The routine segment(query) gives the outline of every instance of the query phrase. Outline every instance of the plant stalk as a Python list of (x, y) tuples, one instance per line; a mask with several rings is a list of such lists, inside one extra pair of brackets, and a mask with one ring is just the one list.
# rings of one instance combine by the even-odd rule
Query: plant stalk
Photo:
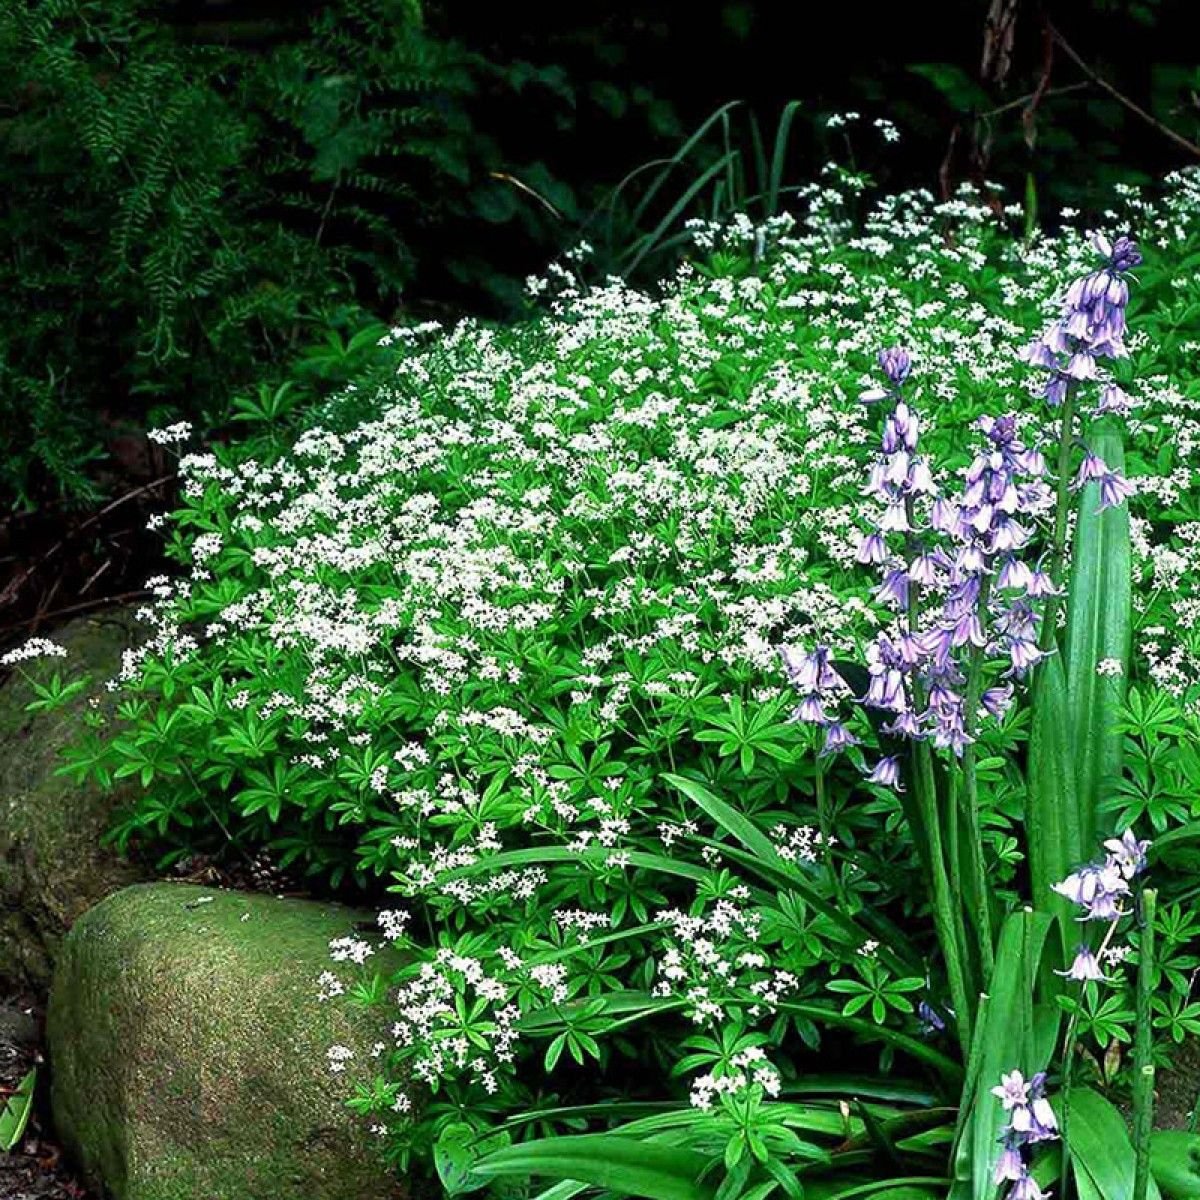
[(934, 924), (945, 962), (949, 986), (961, 1051), (965, 1060), (971, 1048), (971, 1020), (963, 961), (966, 931), (962, 929), (961, 910), (956, 904), (950, 890), (929, 746), (923, 742), (917, 742), (914, 748), (917, 770), (913, 783), (928, 833), (931, 864)]
[[(980, 969), (985, 990), (989, 987), (994, 964), (994, 949), (986, 883), (986, 865), (983, 852), (982, 824), (980, 819), (974, 736), (978, 725), (978, 713), (982, 691), (982, 648), (973, 646), (968, 671), (963, 724), (967, 740), (962, 757), (962, 794), (967, 836), (973, 860), (970, 884), (970, 898), (980, 958)], [(990, 588), (986, 578), (980, 587), (979, 606), (981, 611), (986, 609)], [(952, 851), (957, 854), (960, 848), (956, 844)]]
[(1153, 1042), (1151, 1018), (1151, 1002), (1154, 978), (1154, 921), (1157, 895), (1154, 889), (1144, 889), (1141, 895), (1139, 958), (1137, 982), (1134, 1054), (1133, 1111), (1135, 1170), (1132, 1200), (1146, 1200), (1150, 1175), (1150, 1145), (1153, 1117), (1155, 1070), (1152, 1059)]
[[(1070, 506), (1070, 482), (1069, 473), (1075, 411), (1076, 384), (1072, 383), (1068, 385), (1062, 404), (1057, 467), (1056, 504), (1050, 566), (1050, 577), (1057, 593), (1060, 589), (1064, 561), (1068, 513)], [(1056, 594), (1047, 597), (1040, 640), (1040, 648), (1047, 652), (1052, 645), (1057, 631), (1057, 616), (1061, 597)]]

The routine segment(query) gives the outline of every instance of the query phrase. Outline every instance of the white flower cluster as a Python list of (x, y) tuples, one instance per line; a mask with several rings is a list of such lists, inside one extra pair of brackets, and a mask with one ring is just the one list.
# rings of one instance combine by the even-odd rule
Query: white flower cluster
[(0, 656), (0, 666), (9, 666), (39, 658), (54, 657), (66, 657), (68, 652), (64, 647), (44, 637), (34, 637), (17, 647)]
[(192, 427), (189, 422), (181, 421), (166, 427), (147, 431), (147, 436), (150, 441), (164, 446), (178, 444), (188, 440), (192, 434)]
[[(416, 976), (396, 989), (394, 995), (397, 1017), (391, 1031), (395, 1046), (408, 1052), (414, 1076), (425, 1084), (466, 1075), (490, 1094), (498, 1090), (497, 1071), (512, 1063), (518, 1034), (515, 1023), (522, 1013), (511, 998), (516, 989), (514, 983), (488, 971), (480, 960), (443, 948), (432, 960), (422, 964)], [(560, 971), (535, 968), (540, 973), (535, 982), (557, 995), (561, 986)], [(469, 1036), (457, 1002), (461, 995), (475, 1014), (485, 1010), (487, 1019), (475, 1019)], [(519, 970), (521, 963), (516, 954), (500, 952), (497, 969), (508, 974)]]
[[(425, 946), (426, 961), (394, 991), (395, 1041), (422, 1080), (469, 1079), (491, 1092), (513, 1060), (525, 996), (550, 1006), (573, 992), (570, 962), (536, 962), (514, 931), (539, 903), (550, 909), (542, 930), (588, 954), (633, 922), (614, 902), (561, 901), (563, 877), (627, 894), (650, 849), (715, 878), (726, 858), (708, 815), (638, 769), (655, 756), (698, 754), (697, 713), (732, 722), (734, 696), (785, 713), (775, 647), (795, 640), (852, 653), (880, 622), (875, 606), (848, 581), (860, 530), (862, 466), (875, 442), (874, 415), (857, 401), (879, 346), (903, 343), (919, 361), (929, 446), (948, 445), (967, 421), (1028, 389), (1028, 372), (1012, 353), (1059, 307), (1055, 281), (1083, 273), (1092, 253), (1079, 230), (1025, 244), (995, 236), (996, 213), (971, 189), (942, 204), (922, 191), (883, 199), (858, 223), (866, 182), (833, 166), (800, 195), (802, 216), (692, 227), (698, 246), (740, 256), (754, 267), (714, 277), (687, 266), (651, 296), (614, 279), (584, 291), (573, 262), (553, 273), (545, 317), (516, 332), (467, 321), (394, 330), (395, 375), (369, 395), (356, 391), (274, 463), (191, 453), (180, 461), (184, 498), (211, 519), (192, 546), (191, 575), (153, 581), (152, 638), (121, 667), (126, 683), (155, 663), (204, 656), (219, 664), (228, 709), (287, 734), (292, 780), (336, 781), (339, 820), (369, 827), (364, 843), (407, 907), (379, 917), (385, 939), (406, 943), (410, 911), (480, 935), (468, 952)], [(677, 891), (653, 904), (666, 928), (635, 943), (641, 957), (657, 937), (655, 994), (684, 1004), (697, 1023), (718, 1029), (729, 1015), (762, 1020), (800, 981), (774, 965), (745, 890), (734, 887), (682, 911)], [(1184, 696), (1200, 679), (1200, 521), (1165, 546), (1134, 528), (1144, 594), (1177, 597), (1169, 621), (1138, 632), (1152, 677)], [(1197, 496), (1198, 404), (1162, 378), (1147, 374), (1132, 430), (1144, 449), (1172, 442), (1179, 466), (1140, 490), (1181, 505)], [(1200, 176), (1180, 175), (1162, 205), (1137, 210), (1143, 247), (1169, 257), (1200, 210)], [(832, 842), (807, 824), (774, 829), (777, 854), (798, 869), (819, 868)], [(364, 963), (372, 948), (356, 937), (335, 944), (339, 962)], [(769, 1067), (747, 1058), (740, 1073), (768, 1091)], [(711, 1079), (697, 1097), (748, 1085)], [(529, 845), (548, 849), (543, 860), (510, 854)], [(255, 678), (245, 664), (268, 659), (273, 669)], [(484, 1013), (465, 1033), (461, 1012)]]

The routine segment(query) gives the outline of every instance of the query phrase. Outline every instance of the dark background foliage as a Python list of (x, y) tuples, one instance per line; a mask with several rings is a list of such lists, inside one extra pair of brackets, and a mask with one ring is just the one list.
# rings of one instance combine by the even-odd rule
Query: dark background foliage
[[(1040, 6), (1028, 0), (914, 4), (638, 3), (509, 3), (384, 0), (0, 0), (0, 159), (3, 171), (0, 350), (0, 621), (17, 614), (24, 628), (65, 603), (118, 591), (137, 575), (143, 500), (161, 505), (169, 469), (141, 434), (146, 424), (187, 417), (208, 437), (223, 437), (247, 420), (274, 427), (362, 367), (381, 322), (470, 312), (506, 320), (522, 313), (522, 280), (583, 235), (598, 244), (596, 270), (623, 270), (645, 282), (669, 265), (684, 217), (727, 213), (762, 190), (755, 157), (774, 158), (781, 114), (799, 100), (777, 155), (785, 186), (813, 179), (830, 156), (871, 172), (880, 185), (948, 192), (960, 181), (998, 181), (1033, 221), (1051, 225), (1062, 205), (1091, 209), (1117, 181), (1143, 182), (1200, 156), (1200, 73), (1187, 0), (1076, 0)], [(827, 129), (829, 114), (850, 109), (897, 123), (905, 140), (885, 154), (878, 138)], [(47, 578), (61, 583), (68, 563), (80, 577), (47, 603)]]

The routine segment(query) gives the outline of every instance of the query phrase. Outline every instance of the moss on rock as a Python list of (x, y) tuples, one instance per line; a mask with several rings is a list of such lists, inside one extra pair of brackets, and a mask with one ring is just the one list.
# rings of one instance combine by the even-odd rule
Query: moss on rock
[[(379, 1200), (405, 1194), (380, 1160), (378, 1145), (344, 1103), (356, 1081), (370, 1077), (370, 1048), (381, 1033), (379, 1016), (317, 999), (317, 975), (329, 967), (328, 942), (347, 933), (364, 914), (336, 905), (161, 883), (131, 887), (105, 900), (77, 923), (64, 943), (50, 998), (48, 1025), (54, 1117), (64, 1144), (90, 1180), (119, 1200)], [(331, 1075), (325, 1051), (339, 1042), (356, 1052), (345, 1074)]]
[[(23, 665), (0, 688), (0, 984), (41, 993), (48, 987), (58, 946), (74, 920), (103, 897), (145, 875), (99, 842), (117, 808), (131, 797), (131, 785), (106, 792), (94, 785), (81, 786), (57, 773), (64, 749), (84, 733), (84, 713), (92, 709), (110, 716), (115, 702), (102, 683), (119, 671), (122, 653), (138, 638), (138, 625), (130, 612), (117, 610), (76, 621), (54, 632), (54, 640), (68, 649), (67, 659), (35, 660)], [(44, 682), (57, 671), (66, 679), (92, 675), (91, 685), (58, 710), (31, 714), (24, 710), (35, 695), (30, 680)]]

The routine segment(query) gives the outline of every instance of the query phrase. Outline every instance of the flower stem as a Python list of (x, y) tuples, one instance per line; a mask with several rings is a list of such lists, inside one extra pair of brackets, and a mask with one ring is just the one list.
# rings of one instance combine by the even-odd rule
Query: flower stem
[[(1060, 586), (1063, 572), (1068, 514), (1070, 503), (1070, 461), (1075, 411), (1075, 383), (1067, 386), (1062, 404), (1057, 467), (1056, 505), (1049, 575), (1057, 592)], [(1039, 647), (1044, 651), (1048, 651), (1055, 637), (1060, 596), (1056, 594), (1047, 598)]]
[[(980, 958), (980, 969), (985, 990), (989, 987), (994, 964), (994, 953), (990, 911), (988, 903), (986, 865), (983, 852), (982, 826), (979, 809), (975, 738), (982, 690), (983, 650), (973, 646), (968, 669), (963, 725), (966, 738), (962, 759), (962, 797), (967, 839), (973, 859), (970, 877), (970, 899)], [(990, 581), (985, 578), (982, 584), (979, 599), (980, 612), (986, 610)], [(957, 855), (959, 848), (956, 844), (951, 851)]]
[(1154, 889), (1144, 889), (1141, 895), (1139, 957), (1137, 982), (1134, 1054), (1133, 1108), (1135, 1170), (1132, 1200), (1146, 1200), (1150, 1174), (1150, 1144), (1153, 1116), (1155, 1070), (1152, 1059), (1153, 1044), (1151, 1018), (1151, 1005), (1154, 971), (1154, 921), (1157, 895)]
[[(1070, 1016), (1065, 1035), (1061, 1078), (1060, 1099), (1061, 1110), (1060, 1117), (1061, 1165), (1060, 1169), (1061, 1185), (1059, 1200), (1070, 1200), (1071, 1187), (1069, 1137), (1070, 1105), (1073, 1061), (1077, 1043), (1078, 1007)], [(1119, 923), (1119, 919), (1111, 921), (1096, 953), (1097, 960), (1102, 960), (1116, 932)]]
[(962, 929), (961, 910), (954, 902), (948, 880), (930, 749), (924, 742), (917, 742), (914, 747), (917, 770), (913, 784), (928, 836), (934, 925), (943, 955), (961, 1050), (965, 1060), (971, 1048), (971, 1021), (963, 962), (965, 933)]

